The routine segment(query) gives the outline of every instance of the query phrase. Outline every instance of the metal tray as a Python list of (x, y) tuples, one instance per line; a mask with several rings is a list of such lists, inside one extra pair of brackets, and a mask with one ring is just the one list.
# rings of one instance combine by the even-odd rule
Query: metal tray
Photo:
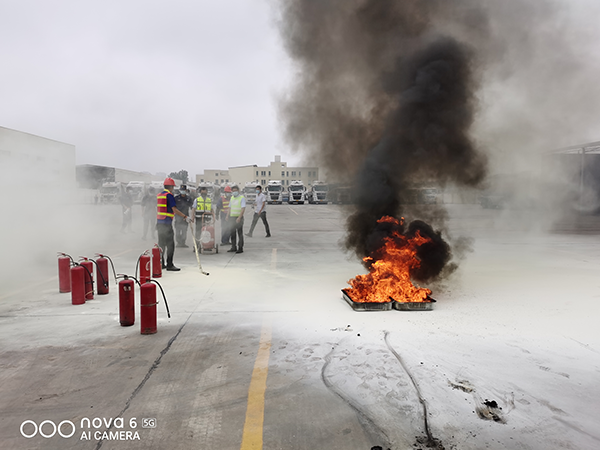
[(392, 310), (392, 301), (382, 303), (374, 302), (357, 302), (353, 301), (348, 292), (348, 289), (342, 289), (342, 298), (356, 311), (387, 311)]
[(428, 311), (433, 310), (433, 304), (436, 303), (436, 300), (428, 296), (427, 301), (419, 302), (400, 302), (393, 300), (393, 309), (404, 311)]

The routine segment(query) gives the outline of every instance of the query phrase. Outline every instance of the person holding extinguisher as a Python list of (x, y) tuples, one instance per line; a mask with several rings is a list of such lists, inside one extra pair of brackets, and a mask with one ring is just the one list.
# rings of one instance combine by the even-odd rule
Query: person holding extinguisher
[[(164, 189), (157, 197), (157, 222), (158, 244), (162, 251), (163, 258), (162, 267), (168, 271), (179, 271), (180, 269), (173, 264), (175, 246), (173, 224), (174, 214), (183, 217), (188, 223), (192, 220), (183, 213), (177, 209), (175, 199), (173, 195), (173, 191), (175, 186), (175, 181), (169, 177), (164, 180)], [(165, 266), (164, 258), (165, 252), (167, 257)]]

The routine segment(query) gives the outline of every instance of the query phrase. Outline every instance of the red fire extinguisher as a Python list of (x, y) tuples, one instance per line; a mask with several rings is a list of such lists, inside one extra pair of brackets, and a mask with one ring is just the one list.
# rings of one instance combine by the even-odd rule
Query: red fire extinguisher
[(80, 265), (86, 269), (85, 284), (85, 296), (86, 300), (90, 300), (94, 298), (94, 290), (93, 283), (94, 285), (93, 274), (93, 263), (86, 257), (80, 257)]
[(162, 250), (156, 243), (152, 250), (152, 274), (153, 278), (160, 278), (162, 275)]
[(149, 281), (141, 285), (141, 299), (140, 303), (141, 309), (140, 315), (141, 325), (141, 334), (155, 334), (157, 331), (157, 315), (156, 306), (158, 303), (156, 297), (156, 284), (160, 287), (166, 307), (168, 316), (170, 318), (170, 313), (165, 295), (163, 290), (159, 283), (155, 280), (149, 280)]
[(139, 268), (139, 275), (140, 283), (143, 284), (148, 281), (151, 277), (151, 258), (148, 253), (147, 249), (138, 259), (136, 266), (136, 278), (137, 276), (138, 266)]
[(73, 259), (70, 255), (60, 252), (58, 254), (58, 266), (59, 288), (59, 293), (66, 293), (71, 292), (71, 274), (70, 270), (72, 265), (74, 265)]
[(134, 281), (140, 283), (134, 278), (124, 274), (118, 276), (124, 278), (118, 283), (119, 299), (119, 314), (121, 326), (132, 326), (135, 321), (135, 298), (134, 291), (135, 285)]
[(95, 255), (99, 258), (94, 261), (96, 266), (97, 291), (98, 295), (104, 295), (109, 293), (109, 277), (108, 262), (110, 261), (113, 271), (114, 276), (116, 282), (116, 275), (113, 262), (107, 255), (99, 254)]
[(74, 263), (75, 264), (70, 270), (70, 275), (72, 304), (76, 305), (85, 304), (85, 285), (86, 269), (84, 266)]

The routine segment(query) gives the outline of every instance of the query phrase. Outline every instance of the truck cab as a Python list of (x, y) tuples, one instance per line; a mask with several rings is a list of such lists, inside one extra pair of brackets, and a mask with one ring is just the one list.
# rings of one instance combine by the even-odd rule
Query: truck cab
[(283, 191), (284, 189), (281, 180), (270, 180), (266, 188), (267, 204), (283, 204)]
[(132, 197), (134, 203), (141, 203), (142, 196), (143, 196), (146, 189), (146, 184), (142, 181), (132, 181), (127, 184), (126, 189), (130, 189), (130, 193)]
[(328, 184), (320, 181), (315, 181), (310, 190), (307, 194), (309, 203), (312, 204), (327, 204), (329, 201), (328, 192), (329, 194), (329, 188)]
[(289, 193), (288, 204), (304, 204), (305, 198), (306, 188), (302, 181), (291, 181), (288, 189)]
[(100, 202), (104, 204), (113, 203), (117, 203), (119, 199), (121, 192), (121, 182), (106, 182), (101, 185), (100, 191)]
[(259, 184), (256, 182), (247, 182), (243, 190), (243, 194), (247, 202), (251, 203), (249, 204), (254, 204), (256, 201), (256, 186)]

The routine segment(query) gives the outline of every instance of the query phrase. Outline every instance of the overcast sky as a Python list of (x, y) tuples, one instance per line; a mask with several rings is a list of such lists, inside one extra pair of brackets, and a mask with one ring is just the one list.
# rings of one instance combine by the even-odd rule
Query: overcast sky
[(277, 153), (289, 162), (300, 161), (281, 144), (275, 111), (275, 97), (287, 82), (289, 62), (282, 49), (270, 8), (266, 1), (162, 0), (0, 0), (0, 52), (2, 63), (0, 74), (0, 125), (72, 144), (77, 147), (77, 163), (99, 164), (152, 172), (186, 169), (192, 175), (206, 169), (248, 164), (268, 164)]
[[(76, 145), (78, 164), (91, 163), (150, 172), (188, 170), (192, 176), (208, 168), (218, 169), (236, 165), (268, 164), (276, 153), (292, 164), (301, 162), (301, 156), (292, 154), (282, 140), (276, 113), (276, 97), (290, 85), (290, 62), (283, 50), (270, 5), (275, 0), (0, 0), (0, 125)], [(531, 46), (498, 80), (483, 98), (479, 130), (486, 147), (517, 152), (524, 148), (553, 148), (600, 139), (600, 70), (599, 57), (600, 28), (597, 23), (600, 0), (540, 0), (539, 4), (562, 3), (561, 13), (549, 15), (545, 22), (515, 14), (515, 29), (529, 31)], [(519, 53), (518, 35), (509, 28), (498, 36)], [(537, 0), (519, 2), (538, 5)]]

